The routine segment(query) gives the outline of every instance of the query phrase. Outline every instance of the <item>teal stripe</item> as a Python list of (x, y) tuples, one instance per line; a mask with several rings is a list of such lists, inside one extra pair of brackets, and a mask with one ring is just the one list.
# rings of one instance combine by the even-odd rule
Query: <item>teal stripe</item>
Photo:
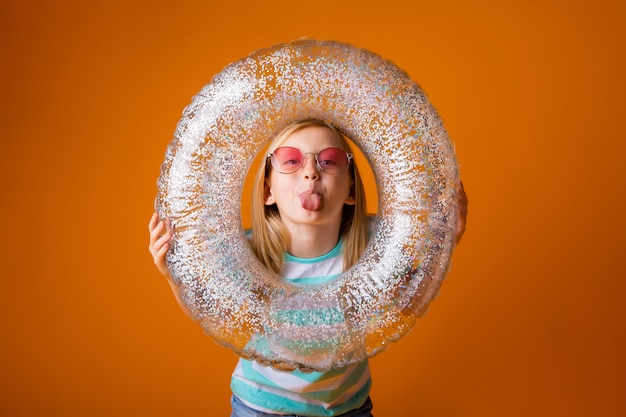
[(343, 314), (339, 308), (321, 308), (320, 309), (302, 310), (281, 310), (272, 314), (272, 319), (277, 322), (299, 326), (306, 326), (331, 325), (345, 322)]
[(236, 395), (250, 403), (263, 408), (279, 412), (283, 412), (293, 414), (323, 416), (336, 416), (357, 408), (364, 403), (369, 395), (371, 384), (371, 380), (345, 403), (341, 404), (336, 407), (328, 409), (322, 406), (305, 403), (293, 400), (274, 394), (266, 392), (260, 393), (257, 389), (246, 384), (240, 380), (234, 378), (231, 382), (231, 388)]
[(322, 340), (311, 339), (307, 340), (286, 340), (281, 344), (288, 349), (303, 354), (319, 354), (320, 350), (332, 351), (336, 351), (340, 348), (342, 341), (341, 339), (334, 339)]
[[(291, 371), (291, 374), (310, 383), (320, 382), (332, 378), (336, 377), (345, 373), (348, 368), (342, 368), (340, 369), (331, 369), (330, 371), (322, 373), (320, 372), (302, 372), (298, 370)], [(252, 366), (252, 361), (244, 359), (241, 359), (241, 367), (245, 378), (263, 385), (283, 389), (277, 385), (271, 380), (254, 370)], [(359, 366), (354, 372), (362, 374), (365, 368)], [(367, 365), (367, 360), (363, 364)]]
[[(260, 385), (282, 390), (285, 391), (285, 389), (255, 370), (252, 365), (252, 361), (241, 359), (241, 368), (245, 379), (259, 384)], [(292, 375), (297, 377), (310, 383), (321, 382), (327, 379), (333, 378), (342, 374), (345, 372), (347, 368), (343, 368), (338, 370), (333, 369), (326, 373), (314, 372), (305, 373), (297, 370), (290, 372)], [(355, 372), (358, 370), (359, 377), (363, 371), (360, 367)], [(240, 397), (249, 401), (251, 397), (242, 396)], [(264, 391), (260, 391), (260, 395), (264, 395)]]
[[(339, 376), (345, 373), (350, 368), (343, 368), (339, 369), (331, 369), (330, 371), (322, 373), (316, 372), (305, 373), (298, 370), (293, 371), (292, 373), (302, 379), (312, 383)], [(360, 379), (362, 375), (367, 369), (368, 365), (368, 361), (366, 360), (358, 364), (358, 365), (353, 371), (352, 375), (341, 385), (345, 387), (354, 385)]]
[(342, 274), (333, 274), (333, 275), (313, 277), (303, 277), (292, 279), (288, 278), (285, 279), (291, 283), (309, 285), (313, 285), (325, 283), (334, 280)]
[[(358, 366), (354, 369), (352, 373), (347, 380), (342, 383), (342, 387), (351, 387), (357, 384), (357, 383), (362, 376), (364, 372), (368, 369), (368, 362), (367, 360), (358, 364)], [(334, 397), (327, 397), (334, 391), (321, 391), (317, 393), (311, 393), (311, 397), (321, 401), (327, 401), (323, 398), (332, 398), (334, 401)], [(371, 383), (371, 379), (366, 385), (368, 388)], [(360, 395), (358, 393), (354, 395), (357, 397)], [(362, 388), (359, 393), (363, 391)], [(369, 396), (369, 389), (367, 392)], [(323, 396), (326, 395), (326, 397)]]
[[(253, 381), (265, 386), (282, 389), (271, 380), (260, 374), (255, 371), (252, 367), (252, 361), (242, 359), (241, 361), (242, 369), (244, 376), (248, 380)], [(249, 397), (240, 397), (247, 400)]]
[[(279, 386), (273, 381), (267, 378), (253, 369), (252, 362), (246, 359), (241, 359), (241, 368), (243, 375), (247, 380), (255, 382), (261, 385), (278, 389), (285, 391), (285, 388)], [(307, 382), (312, 383), (321, 382), (327, 379), (334, 378), (345, 373), (348, 368), (343, 368), (339, 369), (332, 369), (327, 372), (303, 372), (297, 370), (291, 372), (292, 375)], [(349, 387), (355, 385), (367, 369), (368, 363), (366, 359), (356, 367), (350, 376), (342, 385), (342, 387)], [(334, 401), (338, 394), (343, 394), (343, 390), (340, 391), (326, 390), (317, 392), (307, 393), (307, 395), (319, 401), (323, 401), (328, 403)], [(248, 400), (247, 396), (241, 398)], [(372, 383), (369, 381), (368, 386)]]
[[(327, 372), (304, 372), (296, 370), (291, 373), (301, 379), (311, 383), (323, 381), (327, 379), (334, 378), (343, 374), (346, 372), (348, 368), (343, 368), (339, 369), (332, 369)], [(362, 370), (359, 371), (362, 373)], [(355, 372), (359, 370), (357, 369)]]

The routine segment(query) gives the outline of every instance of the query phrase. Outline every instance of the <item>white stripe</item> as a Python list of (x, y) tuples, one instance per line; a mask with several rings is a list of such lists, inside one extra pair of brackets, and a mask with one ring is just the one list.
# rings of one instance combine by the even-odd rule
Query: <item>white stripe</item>
[[(299, 394), (302, 392), (309, 392), (328, 391), (341, 386), (342, 381), (346, 379), (343, 375), (323, 382), (329, 382), (328, 387), (321, 383), (317, 383), (311, 386), (308, 381), (304, 381), (297, 378), (293, 379), (288, 377), (288, 373), (282, 372), (280, 378), (273, 379), (277, 383), (282, 382), (283, 389), (264, 385), (245, 379), (239, 366), (239, 364), (232, 377), (241, 381), (250, 387), (294, 401), (302, 402), (303, 398)], [(369, 368), (368, 367), (356, 384), (351, 386), (332, 402), (324, 402), (310, 397), (306, 397), (306, 403), (326, 408), (331, 408), (349, 401), (356, 393), (366, 385), (370, 378)], [(261, 409), (259, 405), (247, 403), (246, 404), (256, 409)], [(273, 410), (269, 411), (273, 413), (277, 412)]]
[(313, 277), (327, 276), (341, 273), (343, 269), (343, 254), (320, 262), (312, 264), (296, 262), (284, 262), (281, 274), (286, 279)]
[(294, 373), (278, 371), (270, 367), (264, 367), (253, 361), (252, 367), (255, 371), (269, 379), (283, 389), (298, 392), (314, 392), (334, 390), (340, 387), (354, 372), (358, 365), (352, 365), (346, 368), (344, 372), (331, 378), (327, 378), (320, 381), (311, 382), (300, 378)]
[(357, 382), (349, 388), (345, 390), (343, 394), (330, 404), (331, 407), (345, 403), (351, 400), (354, 395), (360, 390), (369, 382), (370, 378), (370, 372), (368, 366)]

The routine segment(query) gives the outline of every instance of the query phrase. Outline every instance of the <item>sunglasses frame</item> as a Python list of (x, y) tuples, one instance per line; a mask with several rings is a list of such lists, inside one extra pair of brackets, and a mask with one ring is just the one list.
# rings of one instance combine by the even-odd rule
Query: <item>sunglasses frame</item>
[[(306, 153), (297, 148), (290, 146), (282, 146), (277, 148), (271, 153), (267, 153), (267, 159), (269, 159), (269, 164), (278, 172), (282, 174), (291, 174), (296, 172), (302, 168), (306, 160), (306, 155), (314, 155), (317, 168), (322, 171), (331, 175), (337, 175), (347, 171), (349, 168), (353, 159), (353, 154), (344, 150), (344, 149), (336, 147), (329, 147), (322, 150), (318, 153), (308, 152)], [(337, 172), (329, 172), (322, 167), (319, 161), (319, 155), (325, 151), (332, 149), (338, 150), (346, 155), (347, 163), (345, 168)], [(281, 149), (292, 149), (298, 151), (302, 158), (301, 163), (292, 171), (281, 171), (278, 166), (278, 162), (274, 163), (274, 157), (276, 152)]]

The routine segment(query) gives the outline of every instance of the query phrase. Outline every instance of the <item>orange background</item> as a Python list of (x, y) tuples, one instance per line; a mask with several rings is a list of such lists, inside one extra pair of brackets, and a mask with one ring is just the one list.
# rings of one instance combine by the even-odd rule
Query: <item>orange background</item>
[(344, 2), (323, 0), (314, 3), (233, 1), (213, 4), (209, 1), (4, 1), (0, 7), (2, 56), (2, 145), (0, 170), (2, 286), (1, 295), (0, 416), (167, 416), (226, 416), (229, 412), (229, 379), (236, 357), (217, 345), (180, 311), (164, 279), (158, 275), (147, 252), (149, 223), (160, 165), (184, 106), (223, 66), (261, 48), (303, 37), (338, 40), (369, 49), (396, 63), (423, 87), (439, 111), (455, 144), (470, 202), (469, 228), (438, 299), (409, 335), (372, 360), (375, 416), (620, 416), (626, 414), (625, 264), (624, 259), (625, 130), (624, 125), (626, 11), (622, 1), (522, 0)]

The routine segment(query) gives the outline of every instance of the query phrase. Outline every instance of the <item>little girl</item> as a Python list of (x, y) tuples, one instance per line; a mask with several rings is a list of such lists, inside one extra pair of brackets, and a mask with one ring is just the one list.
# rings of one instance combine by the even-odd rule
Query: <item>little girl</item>
[[(293, 123), (278, 134), (269, 146), (269, 154), (257, 173), (252, 202), (252, 228), (251, 245), (255, 254), (267, 268), (279, 274), (287, 281), (302, 284), (317, 284), (332, 280), (358, 261), (367, 244), (369, 226), (365, 208), (365, 195), (360, 176), (345, 138), (332, 126), (321, 120), (312, 119)], [(284, 372), (240, 358), (231, 380), (233, 417), (246, 417), (280, 415), (303, 416), (336, 416), (371, 417), (372, 404), (369, 398), (371, 382), (368, 361), (327, 372), (304, 373), (299, 371)], [(150, 251), (160, 272), (170, 278), (165, 259), (172, 233), (169, 223), (159, 219), (155, 213), (149, 223), (150, 237)], [(461, 183), (459, 189), (459, 220), (455, 241), (459, 241), (464, 231), (467, 200)], [(176, 285), (169, 281), (178, 300)]]

